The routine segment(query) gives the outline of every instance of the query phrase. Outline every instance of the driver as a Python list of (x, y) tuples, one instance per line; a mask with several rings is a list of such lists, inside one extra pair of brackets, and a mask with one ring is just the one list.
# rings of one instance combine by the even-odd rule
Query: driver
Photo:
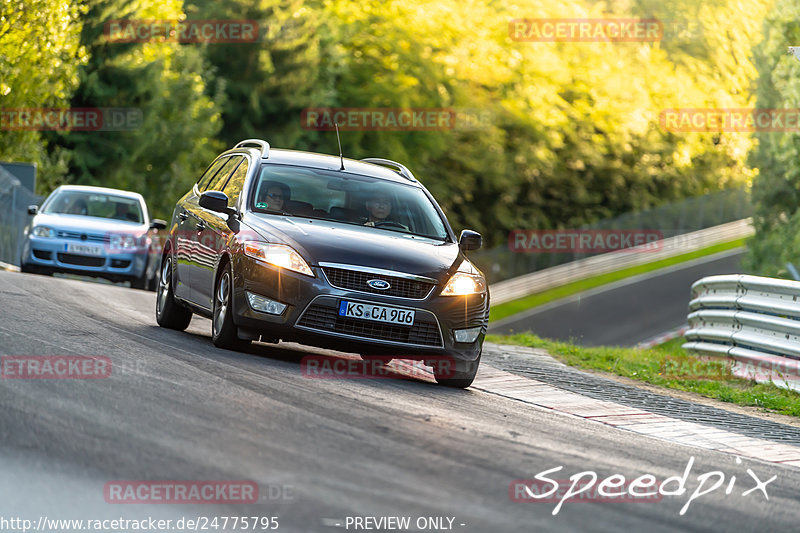
[(73, 203), (66, 212), (67, 214), (84, 215), (84, 216), (88, 214), (88, 206), (85, 200), (79, 197)]
[(269, 181), (262, 184), (259, 201), (255, 204), (257, 208), (266, 209), (276, 211), (284, 211), (284, 207), (290, 198), (290, 190), (288, 186), (282, 183), (273, 181)]
[(368, 219), (364, 226), (374, 226), (378, 223), (386, 221), (391, 213), (392, 209), (392, 204), (389, 195), (380, 191), (376, 191), (366, 200), (366, 207), (368, 214)]

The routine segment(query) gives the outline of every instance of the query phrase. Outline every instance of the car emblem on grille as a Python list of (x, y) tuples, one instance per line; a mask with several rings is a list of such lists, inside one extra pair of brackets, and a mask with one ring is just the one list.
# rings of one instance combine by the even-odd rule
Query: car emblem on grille
[(373, 279), (366, 282), (368, 286), (374, 289), (379, 290), (386, 290), (392, 287), (391, 286), (390, 283), (384, 280), (378, 279)]

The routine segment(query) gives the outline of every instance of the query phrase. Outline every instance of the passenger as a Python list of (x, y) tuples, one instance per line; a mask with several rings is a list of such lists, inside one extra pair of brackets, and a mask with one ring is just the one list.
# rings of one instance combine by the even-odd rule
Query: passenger
[(129, 211), (129, 204), (126, 202), (115, 202), (115, 212), (111, 218), (120, 220), (131, 221), (135, 221), (137, 216)]
[(276, 182), (265, 182), (262, 186), (259, 200), (256, 204), (256, 208), (266, 209), (274, 211), (284, 211), (284, 207), (289, 200), (290, 192), (289, 187), (282, 183)]
[(66, 213), (69, 214), (81, 215), (86, 216), (88, 213), (88, 207), (87, 203), (84, 199), (79, 197), (72, 204), (67, 210)]

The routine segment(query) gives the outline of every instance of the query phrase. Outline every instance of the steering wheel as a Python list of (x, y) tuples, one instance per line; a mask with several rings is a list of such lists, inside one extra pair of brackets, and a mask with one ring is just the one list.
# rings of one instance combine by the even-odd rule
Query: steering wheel
[(408, 227), (400, 223), (393, 221), (379, 221), (381, 222), (376, 222), (374, 226), (377, 227), (397, 227), (406, 230), (410, 229)]

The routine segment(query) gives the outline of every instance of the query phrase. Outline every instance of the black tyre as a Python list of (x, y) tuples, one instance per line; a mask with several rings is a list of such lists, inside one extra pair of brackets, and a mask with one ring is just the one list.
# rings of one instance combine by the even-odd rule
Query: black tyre
[(448, 365), (437, 364), (433, 366), (435, 378), (438, 384), (449, 387), (458, 388), (467, 388), (473, 383), (480, 363), (481, 355), (474, 361), (467, 361), (455, 360), (455, 369)]
[(232, 350), (241, 350), (247, 347), (251, 341), (240, 339), (238, 335), (238, 331), (232, 319), (233, 311), (233, 301), (232, 270), (230, 263), (227, 263), (219, 276), (214, 290), (212, 324), (212, 341), (216, 347)]
[(182, 331), (186, 329), (191, 321), (192, 316), (192, 312), (182, 306), (175, 300), (172, 285), (172, 259), (169, 253), (165, 255), (162, 266), (161, 278), (159, 284), (156, 301), (156, 316), (159, 326), (166, 328)]

